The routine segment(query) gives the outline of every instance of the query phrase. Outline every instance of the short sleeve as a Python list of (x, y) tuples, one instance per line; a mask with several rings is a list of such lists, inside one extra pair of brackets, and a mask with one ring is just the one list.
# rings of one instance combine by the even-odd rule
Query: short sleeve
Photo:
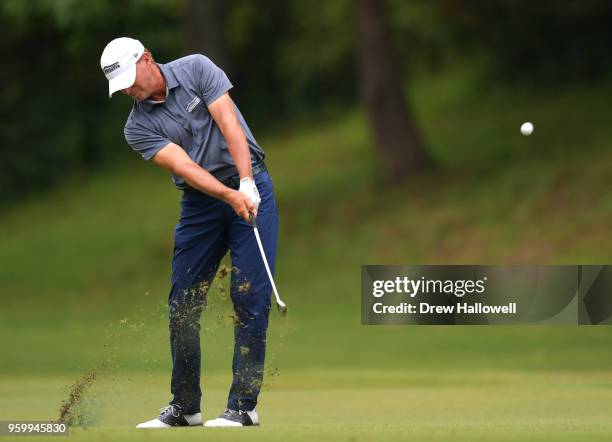
[(198, 55), (195, 59), (195, 76), (196, 84), (199, 90), (200, 96), (208, 106), (227, 91), (233, 87), (225, 72), (217, 66), (208, 58), (202, 55)]
[(141, 155), (144, 160), (148, 161), (155, 156), (156, 153), (171, 142), (170, 140), (139, 124), (128, 121), (124, 129), (124, 135), (127, 142), (132, 148), (135, 151)]

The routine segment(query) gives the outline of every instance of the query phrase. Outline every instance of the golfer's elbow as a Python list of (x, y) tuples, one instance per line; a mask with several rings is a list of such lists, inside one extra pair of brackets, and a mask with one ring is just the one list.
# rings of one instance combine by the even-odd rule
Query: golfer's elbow
[(153, 158), (153, 161), (159, 166), (168, 170), (173, 174), (181, 177), (191, 169), (194, 164), (191, 159), (181, 147), (173, 143), (171, 143), (166, 146), (157, 152)]

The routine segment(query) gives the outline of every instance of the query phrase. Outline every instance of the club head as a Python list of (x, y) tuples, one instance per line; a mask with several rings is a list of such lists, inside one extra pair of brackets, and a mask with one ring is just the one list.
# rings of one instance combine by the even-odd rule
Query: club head
[(278, 311), (281, 316), (286, 316), (287, 312), (287, 308), (286, 304), (282, 301), (281, 300), (277, 300), (277, 305)]

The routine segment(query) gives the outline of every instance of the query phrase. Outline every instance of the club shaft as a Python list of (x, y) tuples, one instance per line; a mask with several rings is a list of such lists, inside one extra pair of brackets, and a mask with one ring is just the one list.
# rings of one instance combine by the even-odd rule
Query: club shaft
[(277, 304), (282, 302), (280, 298), (272, 275), (270, 270), (262, 243), (260, 237), (257, 226), (253, 228), (256, 239), (264, 264), (276, 298)]

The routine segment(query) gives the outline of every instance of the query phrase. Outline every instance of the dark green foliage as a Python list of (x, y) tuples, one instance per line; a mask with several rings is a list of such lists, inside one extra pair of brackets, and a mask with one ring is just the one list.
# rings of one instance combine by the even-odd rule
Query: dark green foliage
[(3, 58), (0, 81), (3, 85), (3, 116), (0, 120), (1, 145), (3, 166), (0, 176), (0, 201), (12, 201), (25, 194), (44, 189), (64, 176), (81, 169), (92, 167), (126, 146), (121, 130), (129, 108), (129, 99), (119, 98), (111, 102), (108, 98), (106, 81), (100, 70), (99, 59), (103, 47), (113, 37), (128, 34), (148, 42), (160, 55), (174, 56), (182, 38), (175, 31), (180, 9), (177, 5), (165, 2), (121, 1), (52, 1), (34, 0), (26, 2), (8, 0), (1, 4), (0, 25), (4, 31), (0, 42)]
[(568, 81), (590, 81), (606, 76), (612, 66), (610, 54), (612, 47), (612, 33), (610, 29), (612, 18), (612, 3), (605, 0), (567, 0), (563, 1), (547, 0), (536, 1), (524, 0), (495, 0), (478, 2), (474, 1), (445, 0), (440, 10), (442, 20), (453, 33), (453, 40), (464, 47), (475, 47), (484, 50), (494, 58), (498, 74), (507, 79), (516, 79), (554, 86)]
[[(3, 0), (0, 4), (2, 66), (0, 77), (3, 93), (3, 112), (0, 121), (0, 143), (3, 162), (0, 178), (0, 205), (21, 195), (49, 188), (65, 175), (94, 168), (101, 162), (112, 160), (114, 153), (129, 151), (121, 130), (131, 104), (129, 97), (106, 98), (106, 81), (99, 68), (99, 56), (106, 43), (117, 36), (131, 36), (142, 40), (161, 63), (186, 54), (184, 0)], [(602, 0), (536, 1), (518, 0), (464, 1), (460, 0), (420, 1), (388, 0), (394, 47), (404, 79), (418, 67), (450, 67), (448, 53), (461, 57), (467, 52), (480, 52), (491, 61), (496, 77), (549, 85), (565, 81), (589, 81), (606, 76), (610, 70), (612, 3)], [(327, 115), (336, 114), (358, 102), (353, 12), (352, 0), (317, 2), (309, 0), (235, 0), (225, 3), (221, 16), (225, 55), (222, 62), (236, 88), (231, 92), (258, 137), (262, 128), (280, 127), (290, 119), (309, 117), (325, 119)]]
[(350, 0), (337, 0), (329, 2), (296, 1), (236, 0), (228, 10), (226, 31), (231, 63), (229, 69), (230, 77), (238, 87), (233, 91), (249, 120), (257, 126), (268, 123), (277, 124), (291, 115), (295, 117), (315, 114), (329, 105), (354, 103), (356, 96), (356, 76), (354, 62), (351, 5)]

